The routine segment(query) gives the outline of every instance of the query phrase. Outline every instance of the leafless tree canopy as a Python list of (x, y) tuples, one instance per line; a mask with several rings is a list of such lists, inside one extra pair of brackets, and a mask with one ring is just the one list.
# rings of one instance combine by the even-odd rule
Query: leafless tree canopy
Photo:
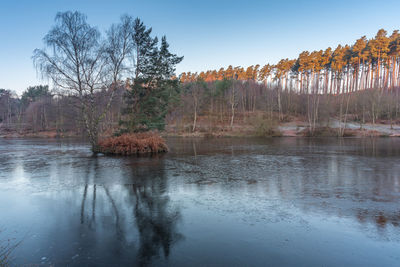
[[(87, 23), (86, 16), (78, 12), (58, 13), (55, 19), (56, 24), (44, 38), (45, 49), (35, 49), (33, 58), (37, 68), (44, 77), (51, 79), (56, 87), (60, 89), (63, 94), (76, 97), (82, 113), (81, 120), (84, 124), (94, 152), (96, 150), (98, 139), (99, 124), (104, 117), (113, 99), (115, 90), (124, 72), (128, 73), (129, 69), (125, 63), (127, 56), (132, 52), (132, 44), (131, 40), (133, 18), (124, 15), (119, 24), (111, 26), (103, 40), (99, 31)], [(105, 105), (100, 107), (95, 104), (96, 92), (110, 90)]]

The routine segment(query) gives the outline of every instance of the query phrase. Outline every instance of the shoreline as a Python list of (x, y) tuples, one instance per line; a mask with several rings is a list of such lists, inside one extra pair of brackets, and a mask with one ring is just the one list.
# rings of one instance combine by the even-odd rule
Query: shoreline
[[(187, 138), (191, 137), (208, 138), (231, 137), (283, 137), (333, 137), (338, 138), (337, 132), (339, 128), (339, 122), (335, 121), (329, 126), (320, 126), (315, 129), (316, 134), (312, 136), (308, 136), (308, 128), (304, 122), (296, 122), (282, 123), (277, 126), (277, 134), (264, 136), (256, 134), (254, 130), (250, 127), (245, 125), (237, 125), (232, 129), (221, 127), (220, 129), (212, 131), (204, 131), (198, 130), (194, 132), (179, 132), (171, 130), (163, 131), (159, 134), (163, 137), (180, 137)], [(400, 137), (400, 125), (392, 125), (392, 127), (387, 124), (369, 124), (371, 123), (364, 124), (360, 128), (360, 124), (353, 122), (346, 123), (345, 134), (342, 138), (346, 138), (351, 137), (355, 138), (374, 137)], [(52, 139), (75, 138), (82, 137), (82, 134), (76, 134), (71, 132), (60, 134), (55, 131), (44, 131), (25, 133), (12, 132), (2, 133), (0, 128), (0, 138), (48, 138)], [(100, 138), (105, 138), (109, 136), (104, 135)]]

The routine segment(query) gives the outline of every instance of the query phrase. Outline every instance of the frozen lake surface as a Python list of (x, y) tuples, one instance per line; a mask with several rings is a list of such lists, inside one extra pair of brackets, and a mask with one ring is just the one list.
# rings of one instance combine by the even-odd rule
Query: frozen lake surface
[(241, 138), (200, 139), (169, 138), (168, 143), (171, 151), (166, 155), (150, 157), (93, 157), (87, 144), (78, 140), (0, 139), (0, 241), (21, 242), (12, 254), (11, 265), (46, 266), (125, 266), (140, 265), (163, 266), (400, 266), (400, 138), (360, 139), (335, 139), (278, 138), (266, 139)]

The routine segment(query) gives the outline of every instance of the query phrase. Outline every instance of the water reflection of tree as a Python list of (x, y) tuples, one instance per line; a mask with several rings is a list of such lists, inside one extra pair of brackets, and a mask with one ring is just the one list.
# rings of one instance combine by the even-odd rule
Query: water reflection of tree
[[(159, 258), (161, 252), (166, 259), (167, 259), (174, 244), (184, 237), (178, 232), (177, 225), (180, 219), (180, 213), (179, 209), (171, 204), (167, 192), (167, 188), (168, 184), (164, 169), (164, 160), (161, 158), (140, 158), (138, 159), (130, 159), (131, 170), (130, 175), (131, 184), (115, 186), (105, 185), (89, 185), (89, 182), (84, 186), (81, 206), (80, 221), (82, 225), (87, 225), (89, 229), (95, 230), (100, 219), (96, 211), (99, 207), (99, 199), (106, 200), (112, 212), (113, 223), (116, 234), (115, 238), (120, 246), (130, 245), (127, 236), (132, 235), (132, 227), (136, 227), (138, 235), (135, 239), (135, 250), (137, 256), (136, 260), (139, 265), (149, 265), (154, 258)], [(102, 169), (97, 163), (93, 163), (95, 172)], [(125, 222), (134, 217), (134, 224)], [(89, 177), (89, 171), (85, 177)], [(94, 162), (98, 161), (94, 158)], [(87, 199), (91, 197), (91, 201)]]
[(139, 260), (141, 264), (148, 263), (153, 257), (158, 255), (160, 249), (162, 249), (165, 257), (168, 258), (170, 251), (170, 247), (183, 237), (177, 232), (176, 223), (180, 216), (179, 210), (168, 210), (168, 204), (169, 200), (168, 197), (163, 195), (159, 189), (158, 185), (152, 186), (149, 187), (143, 186), (134, 186), (133, 190), (135, 193), (137, 200), (134, 211), (136, 222), (140, 235)]

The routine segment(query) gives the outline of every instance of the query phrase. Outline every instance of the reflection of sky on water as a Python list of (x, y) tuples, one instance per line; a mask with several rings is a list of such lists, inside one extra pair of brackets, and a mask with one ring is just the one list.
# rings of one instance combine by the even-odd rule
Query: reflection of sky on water
[(85, 145), (72, 140), (47, 142), (39, 140), (0, 140), (0, 197), (1, 225), (16, 228), (19, 237), (25, 236), (23, 244), (19, 248), (16, 263), (41, 263), (44, 256), (44, 264), (125, 264), (129, 263), (163, 265), (243, 264), (258, 265), (268, 262), (275, 264), (319, 265), (372, 264), (384, 263), (388, 265), (400, 263), (398, 253), (400, 246), (400, 217), (399, 158), (400, 139), (308, 139), (282, 138), (277, 139), (212, 139), (208, 140), (186, 139), (169, 139), (171, 152), (166, 155), (149, 158), (91, 157)]

